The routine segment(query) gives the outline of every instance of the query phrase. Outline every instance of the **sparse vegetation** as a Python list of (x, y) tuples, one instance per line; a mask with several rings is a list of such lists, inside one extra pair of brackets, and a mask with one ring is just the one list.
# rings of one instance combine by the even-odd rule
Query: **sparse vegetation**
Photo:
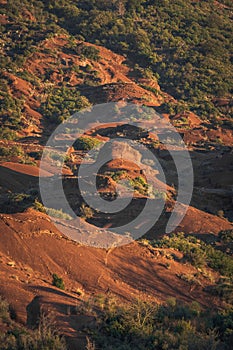
[(92, 313), (97, 317), (96, 331), (92, 332), (92, 339), (95, 341), (97, 349), (99, 346), (103, 350), (111, 349), (116, 350), (125, 349), (129, 350), (180, 349), (195, 350), (218, 349), (223, 349), (230, 350), (231, 346), (232, 312), (226, 311), (215, 311), (203, 310), (197, 302), (193, 302), (189, 304), (181, 303), (174, 298), (169, 298), (166, 304), (161, 305), (147, 301), (137, 300), (129, 304), (121, 304), (113, 298), (101, 297), (91, 301), (92, 308), (88, 307), (88, 313)]
[[(2, 142), (0, 149), (0, 162), (15, 161), (26, 164), (37, 165), (34, 161), (40, 159), (42, 146), (54, 125), (64, 121), (74, 113), (90, 106), (91, 102), (118, 100), (118, 96), (143, 103), (150, 102), (156, 111), (170, 114), (172, 121), (185, 138), (194, 124), (195, 131), (189, 141), (191, 146), (200, 146), (202, 175), (197, 187), (206, 184), (205, 171), (209, 177), (208, 185), (218, 190), (222, 187), (209, 176), (215, 161), (204, 162), (206, 144), (211, 151), (213, 143), (216, 150), (216, 168), (223, 173), (228, 160), (225, 151), (230, 132), (233, 125), (232, 112), (232, 1), (228, 0), (207, 0), (203, 1), (183, 0), (84, 0), (80, 1), (66, 0), (10, 0), (1, 2), (1, 52), (0, 65), (2, 72), (0, 87), (0, 138), (10, 142)], [(87, 335), (86, 350), (228, 350), (232, 349), (233, 329), (233, 258), (233, 230), (223, 230), (208, 244), (191, 235), (186, 237), (183, 233), (175, 234), (151, 242), (145, 239), (141, 241), (139, 264), (143, 265), (147, 255), (157, 263), (164, 275), (160, 283), (166, 285), (175, 281), (188, 290), (176, 300), (173, 296), (165, 303), (156, 303), (149, 294), (148, 300), (134, 300), (125, 304), (110, 297), (110, 289), (114, 284), (118, 293), (123, 293), (124, 283), (130, 284), (124, 295), (129, 299), (135, 296), (127, 294), (136, 289), (146, 299), (147, 286), (137, 286), (133, 276), (137, 271), (133, 271), (130, 282), (123, 278), (128, 273), (125, 266), (115, 272), (115, 276), (110, 276), (112, 266), (122, 255), (113, 254), (107, 261), (112, 248), (99, 254), (95, 271), (101, 271), (94, 280), (101, 288), (110, 285), (105, 295), (100, 295), (89, 300), (81, 289), (74, 283), (72, 291), (80, 304), (76, 306), (67, 305), (68, 316), (88, 315), (94, 315), (94, 321), (89, 330), (77, 323), (76, 331)], [(29, 330), (11, 319), (12, 308), (0, 296), (0, 350), (66, 350), (65, 340), (59, 334), (53, 321), (41, 313), (38, 328)], [(30, 182), (30, 175), (23, 177), (23, 172), (11, 187), (12, 178), (6, 179), (7, 185), (1, 184), (0, 207), (2, 213), (18, 213), (30, 207), (59, 219), (72, 220), (72, 216), (56, 208), (47, 208), (40, 202), (37, 188), (29, 190), (23, 186)], [(113, 200), (117, 197), (113, 181), (126, 180), (125, 185), (130, 186), (139, 194), (158, 199), (170, 199), (164, 191), (157, 190), (147, 183), (144, 172), (119, 170), (103, 175), (98, 173), (102, 198)], [(3, 277), (11, 269), (6, 287), (16, 284), (25, 289), (24, 294), (33, 295), (36, 288), (31, 289), (30, 275), (38, 282), (46, 280), (42, 272), (28, 273), (19, 257), (12, 256), (11, 245), (7, 241), (0, 261), (3, 266)], [(169, 137), (161, 143), (151, 136), (147, 130), (139, 127), (137, 131), (124, 125), (116, 127), (116, 137), (131, 137), (145, 145), (161, 158), (165, 170), (168, 158), (163, 143), (168, 143), (171, 149), (182, 141)], [(29, 219), (33, 214), (1, 215), (2, 225), (8, 225), (4, 237), (12, 230), (16, 231), (10, 239), (19, 233), (20, 251), (24, 241), (42, 226), (45, 216), (37, 213), (34, 220)], [(74, 145), (74, 149), (85, 152), (74, 152), (70, 158), (52, 150), (48, 157), (53, 166), (64, 161), (73, 169), (75, 178), (81, 156), (88, 151), (101, 146), (101, 141), (97, 137), (87, 137), (83, 132)], [(106, 223), (106, 229), (117, 224), (118, 217), (106, 214), (106, 222), (94, 210), (84, 203), (80, 206), (80, 197), (77, 203), (80, 216), (94, 223)], [(197, 297), (192, 288), (200, 289), (203, 303), (216, 299), (210, 309), (200, 306), (197, 302), (185, 303), (189, 290), (191, 299)], [(220, 203), (215, 210), (217, 222), (227, 223), (228, 208)], [(48, 284), (65, 291), (63, 278), (54, 273)], [(150, 112), (139, 114), (153, 131), (153, 122)], [(68, 139), (78, 132), (73, 124), (66, 128)], [(101, 45), (125, 56), (122, 57), (91, 44)], [(90, 291), (86, 275), (79, 285)], [(173, 165), (167, 181), (173, 186)], [(197, 113), (203, 123), (199, 125), (199, 118), (193, 117), (187, 110)], [(127, 120), (135, 123), (139, 121), (132, 113)], [(118, 104), (114, 109), (119, 118), (122, 112)], [(150, 265), (143, 270), (148, 272), (148, 280), (153, 269)], [(66, 269), (68, 275), (72, 268), (72, 257)], [(152, 159), (144, 159), (145, 164), (154, 166)], [(101, 274), (104, 263), (109, 275)], [(67, 176), (66, 181), (74, 184), (72, 176)], [(100, 128), (95, 132), (107, 137)], [(176, 273), (175, 268), (179, 263), (186, 266), (179, 265), (180, 271)], [(210, 190), (206, 197), (206, 203), (212, 195)], [(117, 73), (118, 63), (123, 70)], [(56, 290), (57, 296), (61, 297), (63, 293)], [(38, 144), (30, 148), (35, 139)], [(67, 286), (72, 284), (66, 276)], [(89, 236), (95, 241), (95, 234)], [(166, 279), (172, 273), (172, 280)], [(134, 214), (129, 211), (129, 219)], [(141, 202), (137, 197), (134, 203)], [(104, 259), (101, 266), (100, 256)], [(27, 263), (31, 260), (28, 254)], [(192, 155), (196, 157), (195, 149)], [(8, 254), (10, 259), (5, 261)]]
[(72, 218), (69, 214), (65, 213), (64, 213), (62, 209), (58, 209), (50, 208), (45, 207), (45, 210), (48, 215), (53, 217), (62, 219), (67, 220), (71, 220)]
[(107, 173), (107, 175), (111, 176), (112, 179), (117, 182), (118, 181), (123, 178), (127, 177), (127, 171), (123, 170), (119, 170), (115, 172)]
[[(1, 60), (1, 67), (22, 77), (33, 84), (38, 84), (31, 74), (19, 71), (26, 59), (36, 51), (38, 43), (59, 33), (65, 33), (69, 39), (69, 48), (84, 58), (95, 61), (100, 59), (98, 49), (82, 43), (86, 40), (95, 44), (100, 44), (122, 54), (126, 54), (135, 65), (135, 70), (140, 77), (146, 77), (159, 82), (162, 89), (173, 95), (180, 102), (171, 106), (175, 114), (182, 109), (191, 109), (204, 118), (213, 119), (218, 115), (224, 115), (230, 118), (233, 108), (229, 105), (223, 105), (216, 103), (215, 98), (230, 98), (232, 93), (231, 80), (232, 65), (230, 53), (232, 45), (231, 40), (231, 3), (223, 0), (214, 4), (212, 0), (203, 2), (183, 1), (185, 0), (167, 1), (91, 1), (86, 0), (79, 3), (74, 3), (70, 0), (65, 5), (56, 0), (38, 2), (18, 1), (13, 2), (9, 1), (1, 11), (17, 22), (17, 33), (15, 33), (14, 22), (2, 23), (3, 43), (3, 54)], [(20, 98), (15, 99), (3, 86), (7, 78), (5, 75), (2, 80), (2, 93), (7, 94), (3, 106), (3, 118), (10, 112), (12, 119), (11, 128), (20, 127), (22, 116), (22, 104)], [(66, 118), (67, 114), (65, 102), (48, 95), (48, 100), (42, 107), (42, 112), (57, 123), (57, 118)], [(30, 11), (35, 18), (35, 22), (27, 20), (23, 14), (24, 9)], [(158, 95), (158, 90), (145, 84), (145, 88)], [(48, 54), (55, 54), (48, 48), (43, 49)], [(53, 95), (59, 97), (61, 93), (57, 90)], [(63, 71), (76, 67), (63, 67)], [(69, 108), (73, 111), (74, 100)]]
[(192, 236), (185, 237), (183, 233), (175, 234), (169, 236), (164, 236), (161, 240), (152, 242), (153, 246), (160, 247), (172, 248), (176, 249), (180, 251), (184, 254), (184, 259), (196, 267), (203, 267), (206, 265), (219, 272), (223, 275), (232, 278), (233, 276), (233, 261), (232, 257), (215, 248)]
[(50, 208), (46, 207), (36, 198), (34, 201), (33, 205), (34, 209), (44, 213), (47, 213), (48, 215), (53, 217), (62, 219), (66, 220), (70, 220), (73, 218), (68, 214), (66, 213), (61, 209)]
[(5, 158), (3, 159), (8, 159), (14, 157), (20, 157), (24, 156), (24, 152), (22, 148), (19, 146), (5, 147), (1, 146), (0, 149), (0, 157)]
[(0, 298), (0, 350), (67, 350), (66, 344), (64, 338), (60, 336), (57, 330), (55, 322), (51, 315), (41, 314), (38, 326), (35, 330), (30, 330), (26, 328), (21, 325), (16, 323), (11, 319), (9, 311), (9, 307), (8, 303), (4, 300)]
[(7, 161), (12, 160), (12, 158), (18, 157), (20, 163), (32, 165), (36, 165), (36, 164), (32, 158), (27, 154), (21, 146), (16, 145), (12, 145), (10, 146), (0, 146), (0, 159)]

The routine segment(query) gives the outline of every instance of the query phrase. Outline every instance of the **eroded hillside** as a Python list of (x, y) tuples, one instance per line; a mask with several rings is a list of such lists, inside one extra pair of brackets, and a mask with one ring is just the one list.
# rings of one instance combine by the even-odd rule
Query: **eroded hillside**
[[(99, 34), (99, 43), (94, 40), (98, 26), (90, 27), (90, 41), (72, 31), (71, 24), (75, 16), (84, 18), (76, 27), (89, 39), (84, 24), (92, 18), (102, 20), (103, 9), (100, 4), (88, 4), (97, 8), (85, 8), (86, 1), (82, 2), (79, 12), (74, 4), (70, 25), (68, 6), (57, 1), (24, 3), (16, 11), (17, 2), (1, 1), (3, 11), (0, 20), (3, 27), (2, 48), (1, 111), (0, 172), (0, 293), (10, 302), (11, 317), (30, 328), (35, 326), (42, 311), (54, 315), (61, 334), (65, 335), (71, 349), (84, 349), (92, 336), (103, 349), (110, 349), (111, 340), (99, 340), (96, 335), (99, 331), (118, 341), (117, 335), (119, 330), (113, 321), (116, 309), (109, 309), (108, 300), (127, 305), (136, 299), (161, 306), (170, 300), (175, 315), (174, 297), (178, 304), (197, 302), (204, 311), (211, 305), (213, 313), (222, 308), (230, 311), (232, 299), (232, 177), (233, 162), (232, 155), (233, 142), (231, 112), (231, 99), (228, 86), (223, 86), (224, 75), (219, 67), (222, 92), (211, 91), (208, 96), (208, 106), (202, 107), (191, 92), (193, 109), (187, 103), (189, 88), (186, 83), (185, 98), (181, 98), (180, 84), (174, 85), (177, 78), (171, 71), (173, 56), (176, 68), (179, 61), (177, 55), (182, 53), (181, 41), (176, 45), (170, 36), (170, 46), (177, 46), (174, 55), (167, 52), (166, 38), (160, 39), (164, 46), (155, 54), (169, 61), (166, 74), (161, 64), (149, 66), (155, 58), (142, 44), (148, 35), (149, 27), (142, 33), (135, 32), (134, 42), (139, 51), (122, 41), (119, 48), (113, 40), (103, 45), (104, 37)], [(130, 129), (127, 125), (111, 120), (103, 125), (96, 123), (89, 125), (89, 129), (68, 152), (62, 171), (63, 185), (67, 198), (78, 218), (67, 221), (68, 215), (60, 210), (59, 196), (54, 192), (55, 207), (45, 209), (41, 200), (39, 186), (39, 169), (41, 156), (48, 137), (58, 124), (76, 112), (90, 106), (115, 101), (118, 107), (128, 103), (151, 107), (161, 118), (142, 119), (141, 123), (151, 131), (156, 125), (157, 133)], [(154, 170), (149, 162), (145, 163), (138, 153), (130, 154), (130, 150), (124, 150), (126, 157), (106, 162), (99, 172), (97, 178), (98, 191), (105, 200), (111, 201), (116, 198), (116, 189), (125, 181), (134, 188), (134, 197), (129, 209), (118, 215), (105, 215), (87, 206), (78, 189), (78, 170), (88, 149), (115, 138), (130, 137), (153, 153), (166, 174), (166, 182), (161, 175), (161, 170)], [(165, 145), (159, 138), (163, 135), (165, 122), (169, 121), (177, 130), (188, 148), (194, 171), (194, 184), (192, 200), (184, 218), (174, 230), (172, 238), (164, 237), (166, 225), (176, 204), (178, 186), (174, 163), (168, 150), (179, 152), (181, 147), (174, 138), (166, 139)], [(142, 240), (118, 247), (97, 248), (112, 235), (111, 229), (135, 218), (148, 200), (158, 201), (165, 198), (164, 210), (157, 223), (150, 229)], [(128, 22), (143, 23), (152, 5), (139, 1), (135, 9), (123, 2), (113, 2), (117, 6), (119, 27), (125, 12)], [(46, 160), (46, 167), (40, 175), (57, 186), (60, 157), (51, 152)], [(227, 348), (231, 342), (230, 333), (213, 322), (213, 328), (222, 333), (218, 349)], [(216, 21), (230, 11), (228, 2), (224, 6), (214, 2), (218, 9)], [(147, 332), (161, 343), (165, 342), (152, 332), (147, 329), (136, 328), (136, 338)], [(15, 326), (3, 317), (0, 321), (4, 331), (14, 331)], [(64, 289), (54, 283), (54, 273), (64, 282)], [(131, 343), (123, 331), (121, 335), (123, 340), (135, 349), (138, 344)], [(176, 318), (199, 323), (181, 312)], [(107, 329), (100, 322), (101, 317), (114, 326)], [(146, 350), (149, 340), (143, 336), (140, 340)], [(79, 243), (87, 236), (91, 247)], [(227, 14), (222, 30), (226, 38), (226, 23), (229, 19)], [(207, 330), (199, 339), (210, 339)], [(206, 75), (206, 61), (204, 70), (198, 73), (202, 77)], [(112, 15), (109, 9), (108, 19), (103, 26), (107, 25)], [(210, 9), (207, 3), (203, 21)], [(78, 230), (79, 244), (74, 240)], [(207, 317), (196, 310), (198, 317)], [(60, 138), (63, 142), (67, 136), (62, 134)], [(64, 226), (68, 235), (62, 234)], [(120, 153), (116, 144), (115, 154)], [(201, 96), (204, 88), (199, 86)], [(168, 14), (173, 9), (168, 5)], [(55, 217), (55, 226), (50, 216)], [(160, 80), (155, 70), (160, 72)], [(144, 170), (150, 175), (147, 179)]]

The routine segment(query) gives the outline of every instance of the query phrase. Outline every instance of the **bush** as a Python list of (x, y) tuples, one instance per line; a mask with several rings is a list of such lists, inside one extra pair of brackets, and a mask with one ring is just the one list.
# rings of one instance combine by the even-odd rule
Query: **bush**
[(22, 148), (20, 146), (4, 147), (1, 146), (0, 149), (0, 157), (7, 158), (9, 158), (19, 156), (24, 156), (24, 152)]
[(120, 171), (112, 172), (109, 174), (113, 180), (117, 182), (118, 181), (126, 176), (127, 178), (127, 171), (123, 170), (118, 170)]
[(0, 296), (0, 321), (1, 319), (4, 323), (5, 322), (9, 320), (9, 306), (6, 300), (4, 299)]
[(94, 148), (99, 146), (101, 143), (101, 141), (95, 138), (89, 137), (80, 137), (74, 142), (73, 146), (75, 150), (86, 150), (88, 151)]
[(1, 91), (0, 93), (1, 97), (0, 102), (0, 118), (3, 123), (4, 127), (7, 128), (10, 126), (10, 128), (19, 129), (21, 128), (21, 119), (24, 102), (22, 99), (19, 99), (11, 95), (10, 93)]
[(218, 250), (217, 250), (210, 246), (206, 246), (207, 260), (209, 266), (215, 270), (219, 271), (222, 275), (226, 276), (233, 277), (233, 258), (222, 252)]
[(53, 280), (52, 282), (53, 286), (54, 286), (58, 288), (63, 290), (65, 289), (65, 285), (63, 279), (58, 276), (57, 274), (53, 274), (52, 276)]
[(149, 187), (146, 181), (142, 176), (139, 176), (129, 180), (131, 185), (132, 186), (133, 186), (135, 190), (139, 192), (140, 194), (144, 195), (148, 195), (148, 189)]
[(194, 266), (198, 268), (204, 267), (206, 264), (206, 256), (205, 252), (204, 252), (198, 247), (194, 247), (192, 248), (186, 252), (185, 257), (185, 259), (189, 262)]
[(213, 295), (215, 295), (219, 297), (223, 300), (229, 304), (232, 304), (233, 302), (233, 286), (231, 282), (229, 281), (221, 281), (221, 280), (215, 285), (206, 287), (206, 291)]
[(48, 215), (53, 217), (62, 219), (66, 220), (70, 220), (73, 218), (68, 214), (63, 212), (62, 209), (57, 209), (45, 207), (38, 199), (35, 199), (34, 204), (33, 202), (33, 207), (34, 209), (44, 213), (47, 213)]
[(89, 219), (93, 217), (94, 213), (93, 209), (92, 208), (88, 206), (83, 203), (81, 206), (80, 210), (80, 214), (81, 218), (85, 219)]
[(17, 137), (16, 132), (7, 127), (2, 127), (0, 131), (0, 139), (7, 140), (15, 140)]
[(47, 92), (47, 97), (46, 101), (41, 104), (40, 108), (40, 112), (47, 118), (51, 121), (55, 123), (59, 123), (63, 121), (72, 115), (76, 112), (82, 109), (86, 108), (90, 106), (90, 104), (88, 100), (85, 96), (81, 96), (79, 92), (75, 89), (65, 87), (60, 88), (54, 88)]
[(34, 209), (44, 213), (46, 213), (46, 209), (42, 203), (36, 198), (33, 204), (33, 207)]
[(92, 46), (81, 45), (81, 47), (78, 47), (78, 53), (79, 53), (85, 58), (89, 58), (87, 59), (98, 61), (100, 60), (99, 51), (98, 49)]
[(227, 230), (223, 230), (219, 232), (218, 236), (220, 240), (221, 241), (225, 243), (233, 243), (233, 230), (231, 229)]
[(48, 215), (53, 217), (62, 219), (67, 220), (72, 220), (72, 217), (68, 214), (63, 212), (62, 209), (58, 209), (50, 208), (45, 207), (45, 210)]

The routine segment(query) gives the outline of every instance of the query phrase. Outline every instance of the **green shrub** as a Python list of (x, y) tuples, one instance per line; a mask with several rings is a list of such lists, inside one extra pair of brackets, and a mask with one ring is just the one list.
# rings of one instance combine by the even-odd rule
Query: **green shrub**
[(63, 279), (56, 274), (53, 274), (52, 276), (53, 280), (52, 282), (53, 286), (54, 286), (58, 288), (63, 290), (65, 289), (65, 285)]
[(11, 95), (8, 91), (6, 92), (0, 91), (0, 97), (1, 95), (0, 104), (0, 120), (2, 121), (4, 128), (9, 128), (7, 127), (18, 129), (22, 128), (21, 127), (21, 119), (24, 102), (22, 99), (19, 99)]
[(117, 182), (118, 181), (126, 176), (127, 176), (127, 171), (123, 170), (118, 170), (120, 171), (113, 172), (109, 174), (113, 180)]
[(0, 157), (7, 158), (15, 157), (16, 156), (20, 156), (18, 157), (24, 156), (24, 152), (22, 148), (19, 146), (5, 147), (1, 146), (0, 149)]
[(4, 322), (8, 321), (10, 317), (9, 316), (9, 306), (6, 300), (4, 299), (0, 296), (0, 320), (2, 320)]
[(0, 139), (7, 140), (15, 140), (17, 137), (16, 132), (13, 130), (7, 127), (2, 127), (0, 131)]
[(99, 50), (93, 46), (88, 46), (81, 44), (82, 45), (78, 46), (78, 50), (77, 50), (79, 54), (85, 58), (87, 58), (91, 60), (100, 61)]
[(40, 108), (40, 112), (47, 118), (51, 121), (55, 123), (59, 123), (63, 121), (72, 115), (76, 112), (82, 109), (86, 108), (90, 106), (88, 99), (84, 96), (80, 95), (78, 90), (71, 88), (64, 87), (60, 88), (56, 88), (50, 89), (47, 93), (47, 97), (46, 101), (41, 104)]
[(62, 219), (67, 220), (72, 220), (72, 217), (68, 214), (63, 212), (62, 209), (57, 209), (45, 207), (45, 210), (48, 215), (53, 217)]
[(157, 96), (159, 95), (159, 90), (151, 86), (147, 86), (147, 85), (140, 84), (140, 86), (146, 90), (147, 90), (153, 93)]
[(81, 137), (76, 140), (73, 145), (74, 149), (77, 150), (88, 150), (88, 151), (92, 149), (101, 145), (101, 141), (95, 138), (84, 136), (86, 137)]
[(215, 249), (211, 246), (206, 246), (207, 260), (209, 266), (215, 270), (219, 271), (222, 275), (226, 276), (233, 277), (233, 258), (222, 252), (216, 249)]
[(200, 247), (193, 247), (186, 251), (185, 255), (185, 259), (189, 262), (194, 266), (198, 268), (204, 267), (206, 264), (206, 256), (205, 252), (202, 252), (204, 251), (198, 248)]
[(25, 164), (36, 165), (36, 163), (30, 158), (28, 154), (26, 154), (21, 146), (14, 145), (9, 147), (1, 146), (0, 149), (0, 157), (4, 158), (5, 160), (9, 160), (14, 157), (18, 157), (20, 158), (19, 162)]
[(213, 315), (212, 322), (212, 327), (215, 328), (218, 333), (218, 338), (223, 341), (227, 350), (232, 348), (232, 344), (233, 324), (233, 311), (232, 307), (225, 309), (220, 311), (219, 310), (217, 314)]
[(227, 230), (223, 230), (219, 232), (218, 236), (220, 240), (221, 241), (225, 243), (233, 243), (233, 230), (231, 229)]
[(93, 209), (92, 208), (88, 206), (83, 203), (80, 208), (80, 214), (81, 218), (85, 219), (89, 219), (93, 217), (94, 213)]
[(66, 220), (70, 220), (73, 218), (68, 214), (63, 212), (62, 209), (49, 208), (44, 206), (37, 198), (34, 200), (33, 207), (34, 209), (44, 213), (47, 213), (48, 215), (53, 217), (62, 219)]
[(33, 207), (34, 209), (44, 213), (46, 213), (46, 209), (42, 203), (36, 198), (33, 204)]
[(233, 304), (233, 286), (231, 282), (232, 281), (222, 281), (220, 280), (216, 285), (208, 286), (205, 290), (211, 294), (219, 297), (229, 304)]
[(133, 186), (135, 190), (144, 195), (147, 195), (148, 193), (148, 189), (149, 187), (146, 181), (142, 176), (138, 176), (138, 177), (129, 180), (131, 185), (132, 186)]
[(69, 160), (69, 156), (68, 155), (61, 152), (50, 151), (49, 150), (47, 154), (50, 159), (56, 162), (63, 163), (63, 162), (67, 162)]
[[(231, 45), (231, 10), (223, 6), (215, 6), (213, 15), (213, 1), (209, 0), (202, 2), (180, 0), (176, 1), (142, 1), (138, 0), (120, 1), (87, 1), (75, 2), (68, 0), (65, 4), (61, 1), (37, 2), (32, 3), (24, 0), (21, 4), (17, 0), (13, 6), (11, 1), (6, 3), (2, 11), (6, 13), (11, 20), (8, 24), (2, 25), (3, 39), (3, 54), (1, 60), (1, 66), (15, 72), (23, 78), (35, 84), (32, 75), (22, 71), (22, 67), (27, 57), (35, 51), (45, 38), (50, 38), (59, 33), (66, 34), (68, 38), (68, 47), (85, 58), (93, 60), (99, 60), (99, 52), (97, 48), (82, 43), (78, 45), (75, 39), (100, 44), (122, 54), (126, 54), (135, 67), (135, 72), (150, 79), (159, 78), (159, 83), (163, 90), (169, 93), (184, 104), (188, 104), (188, 108), (199, 114), (204, 118), (213, 118), (217, 115), (225, 115), (230, 116), (231, 108), (216, 105), (214, 97), (230, 97), (232, 90), (231, 80), (232, 62), (230, 53)], [(20, 124), (21, 104), (8, 98), (7, 105), (3, 109), (3, 116), (10, 115), (16, 123)], [(26, 9), (35, 16), (36, 22), (30, 21), (25, 16), (22, 9)], [(21, 34), (15, 39), (15, 23), (17, 23), (18, 29)], [(47, 48), (42, 48), (46, 54), (51, 54), (51, 50)], [(230, 0), (221, 0), (225, 4), (231, 4)], [(12, 109), (8, 115), (9, 105)], [(178, 109), (183, 110), (182, 104)]]

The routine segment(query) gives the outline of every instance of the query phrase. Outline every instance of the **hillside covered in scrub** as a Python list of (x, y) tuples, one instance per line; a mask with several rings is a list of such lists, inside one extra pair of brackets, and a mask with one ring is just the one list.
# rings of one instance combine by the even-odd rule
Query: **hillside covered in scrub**
[[(124, 55), (130, 62), (130, 67), (134, 67), (135, 73), (140, 76), (158, 81), (162, 89), (173, 96), (177, 101), (166, 101), (163, 105), (164, 110), (171, 114), (188, 110), (195, 112), (204, 120), (212, 120), (218, 124), (218, 117), (224, 117), (224, 123), (230, 123), (229, 118), (232, 112), (232, 38), (231, 34), (232, 22), (231, 1), (177, 1), (153, 1), (137, 0), (127, 1), (121, 0), (111, 1), (105, 0), (76, 2), (72, 1), (53, 0), (47, 1), (2, 1), (1, 23), (3, 35), (2, 40), (2, 51), (3, 55), (1, 59), (2, 68), (16, 74), (20, 78), (35, 84), (32, 77), (21, 69), (30, 56), (35, 56), (38, 49), (45, 39), (60, 34), (68, 35), (69, 39), (66, 51), (80, 54), (98, 61), (98, 49), (93, 47), (84, 48), (76, 46), (75, 41), (86, 41), (112, 49), (116, 53)], [(101, 78), (96, 72), (92, 78), (90, 72), (80, 72), (88, 86), (99, 85)], [(46, 73), (41, 71), (40, 79), (49, 81), (52, 73), (49, 69)], [(73, 76), (77, 67), (71, 66), (67, 63), (68, 67), (63, 68), (63, 75), (73, 70)], [(22, 101), (12, 102), (15, 113), (22, 107)], [(53, 56), (52, 47), (44, 48), (44, 55)], [(151, 87), (155, 94), (161, 93), (156, 85)], [(59, 66), (59, 57), (54, 58), (53, 63)]]
[[(232, 280), (233, 276), (232, 173), (233, 168), (232, 29), (232, 2), (228, 0), (157, 0), (58, 0), (38, 1), (0, 0), (1, 51), (0, 106), (0, 350), (98, 350), (148, 350), (153, 349), (186, 350), (230, 350), (233, 338), (233, 297)], [(40, 171), (42, 154), (49, 137), (56, 127), (78, 111), (109, 101), (116, 103), (114, 110), (117, 116), (126, 103), (136, 104), (139, 110), (148, 107), (156, 114), (141, 113), (141, 124), (149, 128), (132, 128), (129, 124), (112, 121), (103, 125), (98, 120), (88, 125), (88, 130), (77, 139), (64, 157), (54, 148), (44, 157), (45, 167)], [(127, 138), (151, 151), (161, 166), (154, 169), (152, 160), (143, 158), (139, 152), (113, 144), (112, 155), (124, 153), (124, 157), (116, 158), (106, 162), (97, 172), (96, 185), (99, 195), (109, 204), (117, 198), (117, 188), (123, 191), (127, 186), (133, 189), (133, 197), (128, 207), (119, 213), (104, 213), (89, 206), (81, 194), (78, 184), (80, 164), (90, 164), (86, 153), (93, 149), (99, 150), (104, 143), (117, 138)], [(182, 142), (186, 144), (193, 167), (194, 179), (192, 198), (185, 216), (169, 235), (164, 234), (176, 203), (179, 190), (175, 161), (171, 158), (170, 150), (180, 155)], [(117, 247), (111, 245), (112, 229), (134, 220), (144, 208), (147, 201), (154, 201), (156, 206), (164, 200), (164, 208), (157, 222), (139, 240)], [(42, 200), (39, 185), (39, 176), (52, 183), (55, 190), (59, 184), (58, 168), (63, 164), (61, 178), (65, 195), (77, 218), (73, 218), (61, 209), (59, 194), (54, 190), (54, 207), (46, 206)], [(172, 123), (182, 140), (170, 136), (162, 142), (165, 122)], [(71, 123), (58, 137), (65, 144), (69, 138), (76, 136)], [(110, 243), (106, 248), (103, 243), (107, 236)], [(90, 245), (82, 243), (85, 236)], [(134, 121), (134, 116), (130, 116), (129, 122)], [(79, 239), (72, 239), (77, 232)]]

